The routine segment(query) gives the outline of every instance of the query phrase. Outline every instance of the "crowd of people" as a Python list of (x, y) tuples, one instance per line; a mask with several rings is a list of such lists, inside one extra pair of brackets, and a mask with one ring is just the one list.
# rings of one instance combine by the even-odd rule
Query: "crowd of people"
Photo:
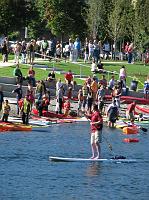
[[(115, 48), (115, 47), (107, 37), (102, 41), (101, 40), (93, 39), (86, 38), (83, 43), (78, 36), (76, 39), (69, 38), (67, 42), (62, 43), (54, 37), (47, 40), (44, 36), (42, 39), (38, 38), (37, 40), (33, 39), (29, 41), (19, 41), (19, 40), (14, 43), (10, 45), (8, 38), (9, 37), (5, 37), (1, 45), (1, 51), (3, 59), (3, 62), (8, 62), (8, 56), (9, 52), (14, 53), (14, 62), (19, 63), (21, 58), (21, 63), (26, 64), (26, 63), (30, 64), (34, 64), (35, 55), (36, 56), (44, 59), (48, 58), (49, 60), (54, 59), (57, 61), (59, 61), (64, 58), (65, 62), (68, 60), (71, 62), (77, 62), (78, 58), (83, 58), (85, 63), (89, 63), (93, 61), (96, 63), (102, 59), (113, 59), (128, 60), (128, 64), (133, 64), (135, 60), (137, 50), (132, 42), (127, 42), (122, 45), (122, 49), (118, 51)], [(139, 59), (143, 61), (146, 66), (149, 62), (149, 51), (147, 47), (140, 55)]]
[[(64, 74), (65, 84), (63, 83), (61, 79), (56, 80), (55, 72), (54, 71), (49, 72), (48, 77), (44, 80), (37, 81), (35, 71), (32, 65), (30, 66), (26, 76), (24, 77), (18, 63), (15, 68), (13, 73), (16, 78), (17, 87), (11, 92), (16, 94), (17, 104), (17, 115), (22, 118), (22, 124), (29, 124), (29, 119), (32, 112), (32, 109), (36, 109), (39, 116), (42, 116), (44, 111), (48, 112), (51, 99), (51, 83), (54, 83), (55, 87), (55, 95), (54, 99), (55, 103), (55, 114), (62, 114), (66, 117), (72, 114), (79, 117), (86, 116), (91, 122), (91, 136), (92, 158), (100, 158), (100, 144), (102, 140), (102, 136), (103, 116), (106, 116), (109, 127), (115, 127), (115, 124), (119, 117), (121, 109), (121, 104), (120, 98), (126, 85), (127, 73), (124, 65), (120, 69), (119, 78), (117, 81), (112, 73), (109, 82), (106, 78), (106, 74), (102, 74), (100, 80), (94, 73), (92, 76), (88, 76), (84, 82), (83, 86), (78, 90), (77, 99), (77, 109), (72, 112), (71, 108), (71, 104), (74, 99), (74, 91), (76, 83), (75, 82), (71, 70)], [(1, 120), (7, 122), (8, 118), (11, 108), (7, 99), (4, 102), (4, 96), (1, 87), (0, 90), (0, 111), (2, 111), (2, 115)], [(126, 117), (133, 122), (135, 118), (134, 115), (135, 110), (136, 102), (131, 103), (126, 110)], [(149, 77), (146, 78), (144, 91), (146, 99), (148, 98), (149, 92)], [(112, 100), (108, 107), (106, 104), (105, 97), (107, 92), (111, 94)], [(25, 80), (27, 83), (27, 89), (24, 91), (23, 86)]]

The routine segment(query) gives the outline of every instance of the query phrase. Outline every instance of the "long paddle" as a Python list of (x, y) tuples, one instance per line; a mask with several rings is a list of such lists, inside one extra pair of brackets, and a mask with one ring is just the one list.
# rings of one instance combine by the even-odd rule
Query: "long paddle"
[(102, 135), (102, 136), (108, 145), (109, 148), (113, 155), (112, 159), (126, 159), (126, 157), (125, 156), (117, 155), (114, 153), (112, 146), (107, 139), (107, 138)]
[(148, 130), (148, 129), (141, 126), (138, 127), (144, 132), (147, 132)]

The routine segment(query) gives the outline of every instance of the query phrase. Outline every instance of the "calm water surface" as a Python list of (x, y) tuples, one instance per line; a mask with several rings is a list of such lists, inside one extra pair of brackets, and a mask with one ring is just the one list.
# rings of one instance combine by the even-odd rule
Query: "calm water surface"
[(86, 163), (80, 162), (76, 163), (50, 162), (47, 157), (52, 156), (75, 157), (89, 158), (91, 155), (90, 145), (89, 124), (85, 123), (79, 124), (76, 123), (72, 124), (68, 124), (54, 125), (48, 128), (39, 128), (27, 133), (22, 132), (0, 133), (0, 200), (99, 200), (128, 200), (149, 200), (149, 162), (144, 162), (145, 160), (149, 160), (149, 131), (147, 135), (142, 132), (136, 136), (140, 139), (139, 143), (126, 144), (121, 141), (128, 136), (123, 135), (121, 130), (115, 129), (104, 128), (103, 132), (108, 141), (112, 144), (113, 150), (112, 155), (105, 140), (103, 140), (102, 147), (102, 157), (109, 158), (115, 155), (122, 155), (128, 158), (137, 158), (143, 162), (131, 163)]

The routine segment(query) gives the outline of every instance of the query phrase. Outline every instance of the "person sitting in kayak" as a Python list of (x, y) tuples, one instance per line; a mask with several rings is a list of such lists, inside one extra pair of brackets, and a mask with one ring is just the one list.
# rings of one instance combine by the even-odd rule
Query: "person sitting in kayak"
[(134, 113), (135, 113), (136, 102), (135, 101), (133, 102), (132, 103), (128, 105), (126, 112), (126, 118), (131, 120), (135, 119)]
[(128, 127), (136, 127), (134, 120), (135, 119), (131, 119), (130, 122), (127, 122)]
[(116, 103), (116, 100), (114, 100), (113, 103), (110, 104), (107, 110), (108, 124), (109, 127), (114, 127), (115, 123), (118, 118), (119, 112), (118, 107)]

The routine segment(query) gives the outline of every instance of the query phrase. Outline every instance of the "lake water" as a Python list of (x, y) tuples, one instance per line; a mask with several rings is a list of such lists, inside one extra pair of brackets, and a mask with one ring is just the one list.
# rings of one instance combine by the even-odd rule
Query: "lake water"
[(149, 200), (149, 162), (144, 162), (145, 160), (149, 160), (149, 131), (146, 135), (141, 131), (139, 135), (131, 136), (139, 138), (139, 143), (123, 143), (122, 140), (127, 137), (127, 135), (123, 135), (121, 130), (106, 128), (103, 129), (104, 136), (113, 147), (113, 151), (112, 154), (106, 142), (103, 138), (102, 149), (102, 158), (110, 158), (114, 155), (122, 155), (128, 158), (138, 158), (143, 162), (131, 163), (91, 163), (75, 162), (77, 163), (53, 162), (49, 161), (48, 156), (79, 157), (88, 158), (91, 156), (90, 141), (90, 128), (88, 123), (75, 123), (73, 124), (69, 124), (53, 125), (47, 128), (36, 128), (31, 132), (16, 132), (0, 133), (0, 200), (100, 200), (128, 200)]

